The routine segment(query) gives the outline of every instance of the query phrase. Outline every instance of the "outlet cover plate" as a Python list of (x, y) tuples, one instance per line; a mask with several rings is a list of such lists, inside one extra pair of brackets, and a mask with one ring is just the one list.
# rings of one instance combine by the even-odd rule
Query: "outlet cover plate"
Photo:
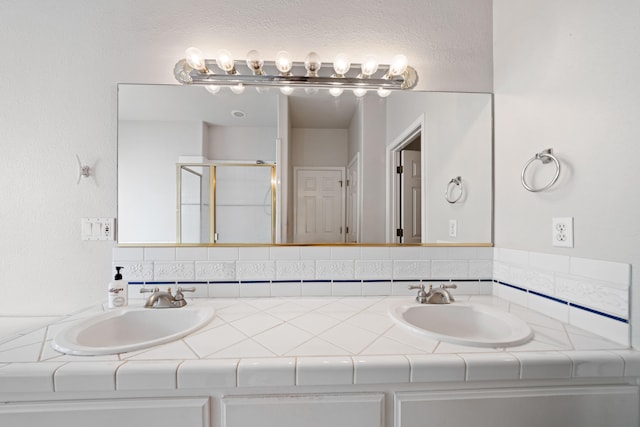
[(558, 217), (556, 218), (552, 218), (552, 246), (561, 247), (567, 247), (572, 248), (574, 247), (573, 228), (573, 217)]

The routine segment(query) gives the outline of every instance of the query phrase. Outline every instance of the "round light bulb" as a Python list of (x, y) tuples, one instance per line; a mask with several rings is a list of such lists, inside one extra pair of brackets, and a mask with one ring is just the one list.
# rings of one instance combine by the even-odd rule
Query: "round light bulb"
[(305, 59), (304, 65), (307, 71), (307, 76), (317, 77), (318, 71), (321, 67), (322, 64), (319, 55), (315, 52), (310, 52)]
[(218, 51), (216, 59), (216, 63), (219, 68), (228, 73), (232, 73), (234, 70), (234, 61), (230, 52), (224, 49)]
[(367, 90), (366, 89), (358, 88), (359, 89), (354, 89), (353, 92), (356, 97), (360, 97), (364, 96), (367, 92)]
[(245, 86), (241, 83), (238, 84), (233, 86), (230, 86), (229, 89), (235, 94), (241, 94), (244, 92), (245, 88)]
[(383, 98), (388, 97), (391, 93), (391, 91), (387, 89), (382, 88), (378, 88), (377, 91), (378, 95)]
[(343, 92), (343, 89), (341, 88), (331, 88), (330, 90), (329, 88), (329, 92), (332, 96), (336, 97), (340, 96)]
[(392, 59), (389, 70), (389, 75), (393, 76), (397, 76), (401, 75), (406, 71), (408, 64), (408, 58), (404, 55), (397, 55)]
[(253, 73), (255, 75), (262, 75), (263, 73), (262, 69), (264, 62), (259, 51), (255, 50), (252, 50), (247, 53), (246, 63), (249, 68)]
[(294, 90), (294, 88), (289, 86), (285, 86), (280, 88), (281, 93), (287, 96), (292, 94)]
[(281, 51), (276, 55), (275, 62), (276, 67), (280, 73), (286, 75), (291, 71), (293, 64), (289, 53), (285, 51)]
[(318, 93), (319, 91), (320, 90), (316, 87), (306, 87), (304, 90), (306, 95), (314, 95)]
[(267, 86), (255, 86), (257, 93), (261, 94), (265, 94), (270, 92), (270, 88)]
[(376, 59), (373, 55), (367, 55), (361, 65), (362, 76), (369, 77), (373, 75), (377, 71), (378, 67), (378, 63)]
[(185, 58), (188, 64), (194, 69), (202, 71), (206, 70), (205, 60), (203, 52), (199, 49), (195, 47), (191, 47), (185, 50)]
[(349, 58), (346, 54), (338, 54), (335, 59), (333, 65), (336, 75), (343, 77), (349, 70), (351, 65)]
[(204, 87), (208, 92), (212, 94), (217, 94), (219, 91), (220, 93), (221, 88), (220, 86), (210, 85), (208, 85)]

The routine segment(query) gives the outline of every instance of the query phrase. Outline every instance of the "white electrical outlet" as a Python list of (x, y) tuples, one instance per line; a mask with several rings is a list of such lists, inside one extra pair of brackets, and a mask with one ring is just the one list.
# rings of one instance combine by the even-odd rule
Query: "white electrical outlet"
[(552, 245), (558, 247), (573, 247), (573, 217), (562, 217), (560, 218), (552, 218)]
[(81, 218), (81, 240), (115, 240), (115, 218)]
[(457, 235), (457, 220), (453, 219), (450, 219), (449, 222), (449, 237), (456, 237)]

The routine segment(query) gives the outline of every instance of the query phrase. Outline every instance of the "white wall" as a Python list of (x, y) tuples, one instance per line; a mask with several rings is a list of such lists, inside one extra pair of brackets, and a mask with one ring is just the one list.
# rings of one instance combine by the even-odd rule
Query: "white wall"
[(348, 154), (349, 137), (347, 129), (324, 129), (292, 128), (290, 137), (291, 145), (291, 167), (312, 166), (321, 166), (344, 167), (348, 164), (347, 154)]
[[(636, 0), (621, 0), (614, 2), (575, 0), (556, 1), (494, 0), (494, 59), (496, 169), (495, 242), (498, 247), (632, 263), (632, 326), (634, 345), (640, 345), (640, 275), (635, 272), (640, 269), (640, 191), (636, 188), (640, 178), (638, 137), (640, 133), (640, 85), (637, 80), (640, 70), (640, 3)], [(559, 181), (549, 192), (528, 193), (520, 184), (520, 171), (525, 162), (538, 152), (551, 146), (564, 166)], [(574, 249), (551, 247), (551, 217), (571, 216), (575, 218)]]
[(207, 140), (205, 152), (209, 160), (262, 160), (266, 162), (274, 162), (276, 159), (276, 140), (277, 134), (276, 127), (242, 127), (220, 126), (208, 125)]
[[(222, 46), (238, 56), (256, 48), (272, 58), (278, 50), (286, 49), (299, 61), (312, 49), (328, 60), (343, 51), (351, 54), (354, 62), (373, 51), (386, 63), (398, 52), (404, 52), (420, 74), (419, 89), (492, 91), (491, 0), (425, 0), (371, 1), (363, 8), (361, 2), (303, 0), (295, 3), (267, 0), (210, 1), (205, 3), (197, 0), (140, 2), (128, 0), (91, 1), (79, 0), (27, 0), (0, 2), (0, 107), (0, 162), (2, 197), (0, 208), (0, 314), (45, 314), (66, 313), (105, 298), (105, 283), (110, 279), (112, 242), (80, 242), (80, 217), (116, 217), (117, 83), (175, 83), (172, 72), (175, 62), (184, 56), (184, 48), (195, 45), (213, 54)], [(95, 175), (77, 185), (76, 154), (95, 169)]]

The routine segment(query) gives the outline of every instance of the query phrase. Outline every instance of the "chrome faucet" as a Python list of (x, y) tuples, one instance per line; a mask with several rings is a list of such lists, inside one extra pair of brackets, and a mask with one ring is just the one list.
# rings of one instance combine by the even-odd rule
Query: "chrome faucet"
[(195, 292), (195, 287), (187, 288), (178, 287), (174, 296), (172, 293), (171, 288), (168, 288), (167, 291), (162, 291), (157, 287), (153, 289), (141, 288), (139, 293), (152, 293), (147, 300), (144, 306), (146, 308), (177, 308), (185, 306), (187, 302), (184, 298), (183, 292)]
[(449, 292), (447, 289), (456, 289), (458, 285), (454, 284), (447, 285), (443, 284), (438, 288), (434, 289), (432, 285), (429, 285), (429, 290), (425, 292), (425, 287), (423, 283), (419, 285), (411, 285), (407, 288), (411, 290), (417, 289), (418, 292), (415, 300), (421, 304), (449, 304), (455, 301), (454, 297)]

